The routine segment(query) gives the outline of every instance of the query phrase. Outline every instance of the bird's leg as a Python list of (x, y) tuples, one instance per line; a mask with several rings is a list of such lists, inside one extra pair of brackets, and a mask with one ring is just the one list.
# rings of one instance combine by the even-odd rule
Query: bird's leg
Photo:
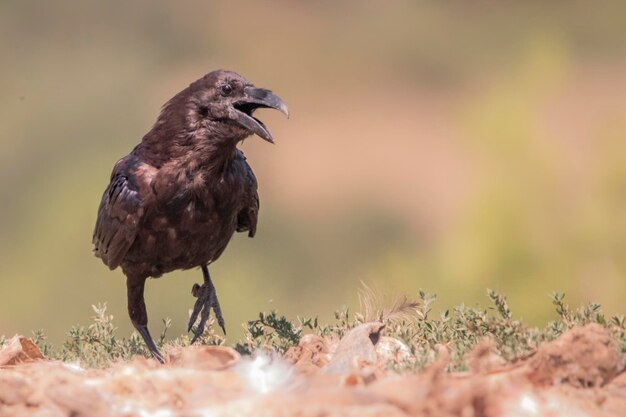
[(213, 310), (218, 323), (226, 335), (225, 325), (216, 291), (210, 276), (207, 265), (202, 265), (204, 281), (203, 285), (194, 284), (192, 288), (192, 295), (197, 298), (188, 325), (188, 331), (190, 331), (200, 313), (200, 321), (194, 333), (194, 336), (191, 342), (192, 344), (200, 337), (203, 332), (211, 310)]
[(163, 364), (164, 360), (154, 342), (150, 334), (147, 326), (148, 320), (146, 308), (144, 300), (144, 288), (146, 278), (128, 277), (127, 282), (128, 310), (132, 324), (142, 337), (153, 357)]

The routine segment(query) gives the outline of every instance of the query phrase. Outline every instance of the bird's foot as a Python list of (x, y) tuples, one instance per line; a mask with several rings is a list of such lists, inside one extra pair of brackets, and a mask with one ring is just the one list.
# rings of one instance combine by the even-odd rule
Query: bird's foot
[(195, 327), (194, 336), (191, 342), (192, 345), (202, 334), (211, 311), (213, 309), (217, 322), (226, 335), (225, 324), (222, 314), (221, 309), (215, 288), (209, 279), (202, 285), (194, 284), (192, 288), (192, 295), (197, 298), (193, 311), (189, 320), (188, 331), (190, 331), (198, 316), (200, 313), (200, 323)]

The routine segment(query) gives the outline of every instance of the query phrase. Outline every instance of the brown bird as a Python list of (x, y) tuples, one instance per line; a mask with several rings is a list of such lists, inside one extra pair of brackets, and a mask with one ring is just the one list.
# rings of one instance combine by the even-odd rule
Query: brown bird
[(201, 267), (204, 279), (203, 285), (193, 284), (192, 293), (197, 298), (188, 326), (189, 332), (200, 314), (200, 321), (194, 333), (192, 344), (201, 335), (212, 308), (220, 326), (225, 332), (224, 321), (215, 289), (209, 274), (208, 265), (218, 259), (235, 232), (248, 232), (249, 237), (255, 236), (259, 206), (256, 178), (237, 144), (253, 133), (273, 144), (272, 136), (264, 124), (252, 115), (257, 108), (274, 108), (288, 116), (288, 109), (281, 99), (269, 90), (255, 87), (246, 79), (234, 72), (218, 70), (207, 74), (176, 95), (164, 105), (156, 122), (131, 153), (116, 162), (98, 210), (98, 216), (93, 236), (94, 253), (112, 270), (120, 266), (127, 278), (128, 311), (131, 321), (156, 359), (164, 362), (147, 328), (148, 319), (144, 299), (145, 280), (149, 277), (155, 278), (174, 270)]

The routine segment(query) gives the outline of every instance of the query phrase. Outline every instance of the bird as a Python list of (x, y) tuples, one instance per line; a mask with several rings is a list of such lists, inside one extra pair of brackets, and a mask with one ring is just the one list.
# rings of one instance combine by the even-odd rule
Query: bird
[(192, 345), (203, 332), (211, 311), (225, 334), (225, 324), (215, 287), (210, 276), (208, 266), (219, 258), (236, 232), (247, 232), (249, 237), (255, 237), (259, 208), (257, 180), (243, 152), (236, 146), (251, 135), (256, 135), (268, 142), (274, 143), (273, 137), (264, 123), (253, 115), (258, 108), (276, 109), (289, 117), (289, 109), (282, 99), (270, 90), (256, 87), (247, 79), (233, 71), (215, 70), (194, 81), (163, 105), (155, 123), (128, 155), (118, 160), (114, 167), (98, 208), (93, 237), (94, 254), (111, 270), (120, 267), (126, 277), (128, 314), (134, 327), (142, 337), (152, 356), (160, 362), (164, 360), (149, 332), (144, 290), (147, 278), (156, 278), (175, 270), (186, 270), (199, 267), (203, 275), (203, 284), (193, 284), (192, 295), (197, 298), (188, 323), (189, 332), (200, 315), (200, 320), (194, 331)]

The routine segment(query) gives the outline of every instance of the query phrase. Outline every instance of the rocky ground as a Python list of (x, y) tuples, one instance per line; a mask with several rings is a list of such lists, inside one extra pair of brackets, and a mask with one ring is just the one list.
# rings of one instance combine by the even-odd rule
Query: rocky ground
[(260, 354), (243, 357), (232, 348), (223, 346), (175, 347), (166, 352), (167, 360), (165, 365), (140, 357), (124, 362), (116, 362), (104, 368), (85, 368), (78, 364), (46, 359), (31, 340), (17, 336), (9, 340), (0, 351), (0, 416), (136, 416), (141, 417), (200, 416), (437, 416), (626, 416), (626, 375), (616, 340), (599, 324), (572, 328), (553, 341), (541, 344), (535, 351), (514, 361), (507, 361), (497, 354), (492, 341), (487, 338), (473, 348), (467, 359), (468, 371), (449, 372), (451, 361), (449, 348), (441, 344), (434, 362), (420, 370), (400, 369), (392, 364), (409, 363), (414, 359), (406, 345), (398, 339), (385, 335), (385, 326), (377, 322), (368, 322), (355, 327), (339, 340), (308, 334), (283, 355)]

